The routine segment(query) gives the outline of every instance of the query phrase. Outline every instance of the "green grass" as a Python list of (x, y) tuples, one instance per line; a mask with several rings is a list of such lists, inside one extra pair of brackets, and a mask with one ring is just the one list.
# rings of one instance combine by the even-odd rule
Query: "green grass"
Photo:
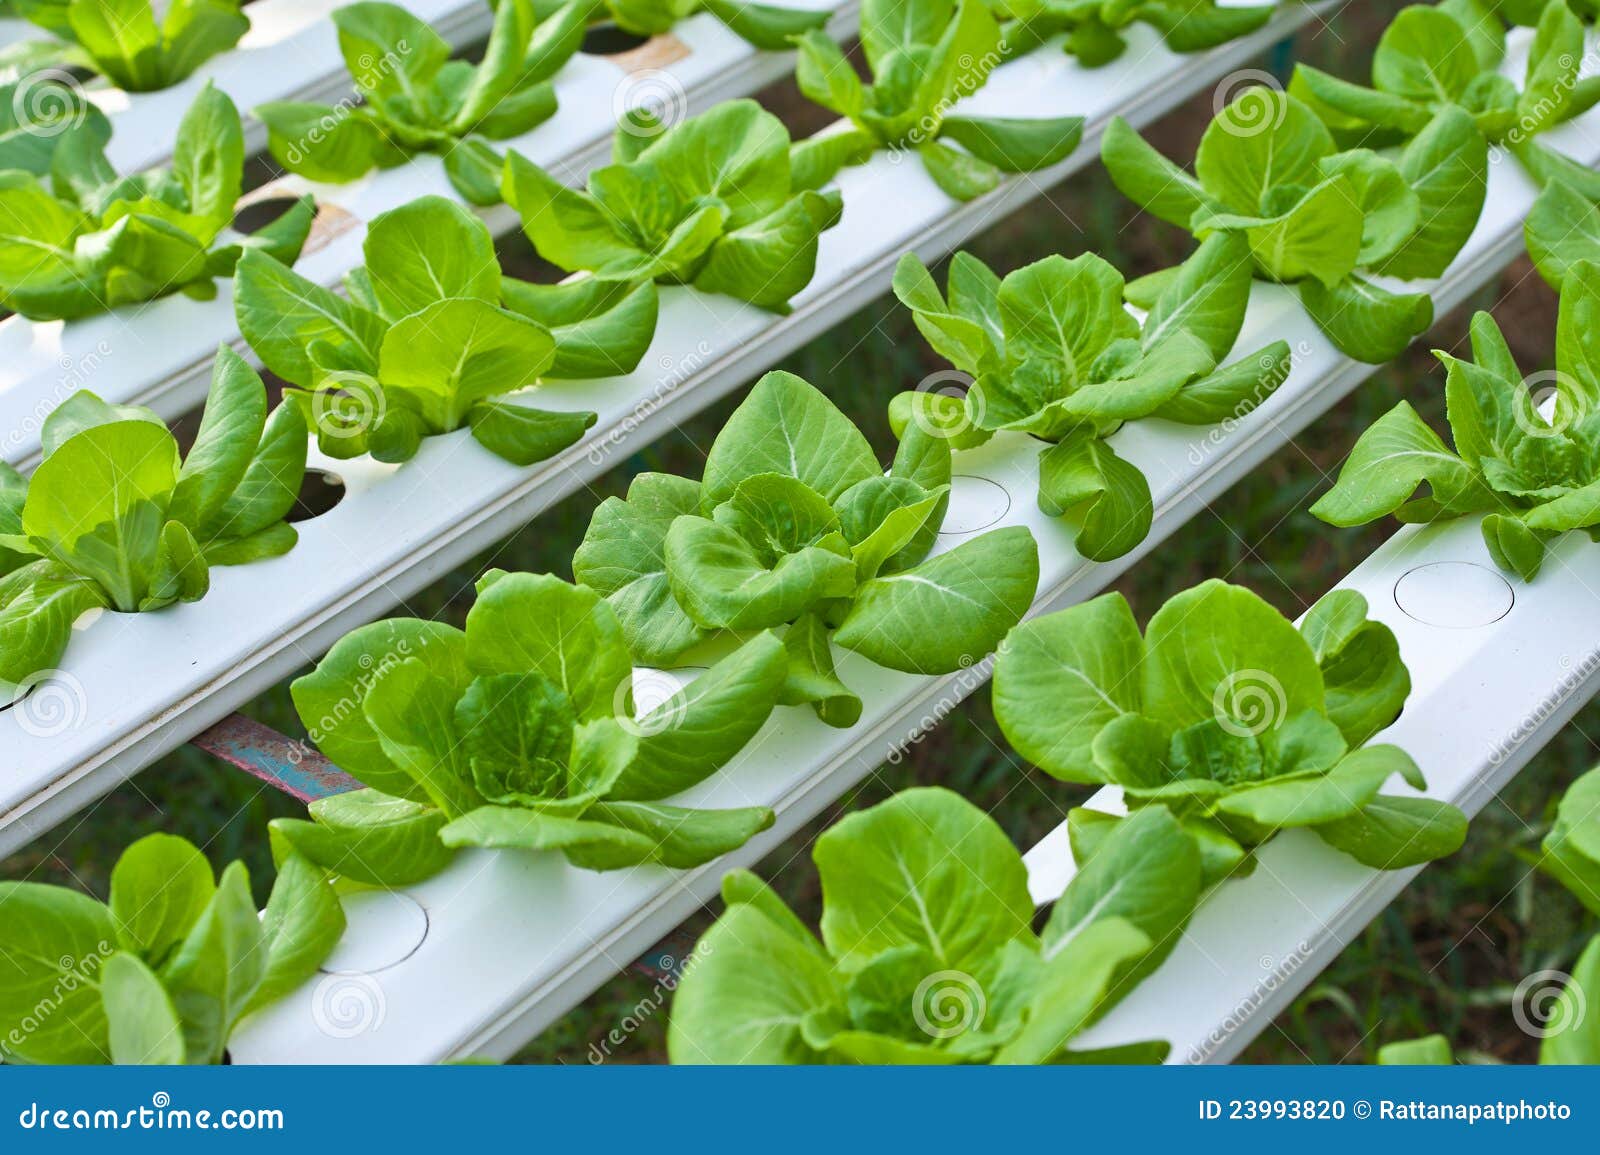
[[(1516, 1029), (1509, 994), (1524, 974), (1570, 963), (1587, 933), (1579, 908), (1554, 884), (1531, 875), (1521, 855), (1538, 841), (1560, 791), (1595, 760), (1600, 707), (1590, 706), (1475, 820), (1466, 848), (1421, 876), (1244, 1055), (1253, 1062), (1369, 1062), (1378, 1044), (1440, 1029), (1453, 1038), (1461, 1051), (1522, 1063), (1536, 1057), (1536, 1042)], [(1172, 594), (1210, 576), (1249, 585), (1289, 614), (1298, 614), (1393, 531), (1391, 523), (1351, 532), (1329, 529), (1306, 512), (1359, 433), (1403, 396), (1437, 424), (1442, 422), (1442, 375), (1426, 347), (1463, 348), (1468, 312), (1443, 318), (1427, 341), (1370, 380), (1151, 553), (1118, 587), (1144, 618)], [(191, 748), (183, 748), (3, 864), (0, 876), (72, 883), (104, 896), (110, 866), (121, 846), (154, 829), (172, 830), (204, 844), (216, 862), (243, 856), (261, 883), (270, 876), (264, 822), (299, 807)], [(1010, 755), (981, 691), (895, 765), (886, 764), (758, 867), (805, 917), (816, 918), (819, 896), (808, 850), (813, 837), (841, 814), (911, 785), (944, 783), (987, 807), (1017, 842), (1026, 846), (1052, 828), (1087, 791), (1053, 781)], [(1169, 265), (1187, 254), (1187, 238), (1134, 213), (1096, 169), (984, 231), (968, 248), (1002, 272), (1052, 252), (1099, 251), (1131, 276)], [(570, 575), (569, 560), (595, 505), (644, 469), (698, 474), (704, 450), (738, 399), (735, 395), (615, 467), (612, 472), (413, 598), (397, 612), (461, 622), (471, 604), (473, 579), (490, 565)], [(897, 303), (883, 298), (781, 364), (828, 391), (887, 455), (892, 443), (884, 413), (889, 397), (941, 368)], [(587, 1062), (591, 1046), (602, 1046), (617, 1063), (661, 1061), (666, 1017), (656, 980), (631, 971), (616, 978), (531, 1044), (521, 1058), (536, 1062)], [(1550, 364), (1555, 307), (1553, 295), (1523, 263), (1473, 303), (1501, 317), (1528, 372)], [(1396, 4), (1371, 4), (1344, 8), (1331, 27), (1298, 38), (1298, 57), (1349, 74), (1348, 61), (1366, 58)], [(1209, 91), (1160, 124), (1153, 138), (1173, 156), (1189, 155), (1213, 105)], [(282, 685), (249, 705), (244, 712), (291, 733), (302, 733)], [(714, 907), (688, 921), (673, 948), (682, 951), (716, 914)], [(506, 262), (526, 276), (534, 263), (525, 245), (510, 242)], [(796, 110), (794, 94), (778, 89), (767, 100), (787, 116)]]

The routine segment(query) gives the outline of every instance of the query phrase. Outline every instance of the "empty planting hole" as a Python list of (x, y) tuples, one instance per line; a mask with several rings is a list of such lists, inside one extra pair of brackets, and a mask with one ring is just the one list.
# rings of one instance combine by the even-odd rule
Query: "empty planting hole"
[(948, 511), (940, 530), (941, 534), (964, 534), (977, 532), (993, 526), (1005, 517), (1011, 506), (1011, 495), (1002, 485), (985, 477), (959, 474), (952, 477)]
[(1448, 629), (1472, 629), (1489, 625), (1505, 617), (1513, 607), (1515, 599), (1513, 587), (1496, 570), (1471, 562), (1448, 561), (1425, 564), (1410, 570), (1398, 579), (1392, 592), (1396, 605), (1411, 618), (1428, 625)]
[(418, 950), (429, 933), (430, 922), (427, 912), (414, 898), (397, 891), (362, 891), (346, 895), (342, 901), (348, 929), (320, 969), (324, 974), (348, 978), (347, 993), (358, 1000), (366, 995), (374, 995), (381, 1000), (381, 991), (370, 976), (404, 961)]
[(299, 494), (286, 520), (292, 523), (305, 522), (326, 513), (338, 505), (346, 493), (345, 480), (337, 473), (316, 469), (308, 469), (305, 474)]
[(580, 50), (587, 54), (599, 56), (617, 55), (636, 49), (649, 41), (650, 37), (625, 31), (613, 22), (604, 22), (595, 25), (586, 32)]
[(260, 231), (275, 222), (298, 203), (298, 198), (289, 196), (272, 196), (255, 201), (240, 208), (235, 214), (232, 227), (237, 232), (248, 235)]

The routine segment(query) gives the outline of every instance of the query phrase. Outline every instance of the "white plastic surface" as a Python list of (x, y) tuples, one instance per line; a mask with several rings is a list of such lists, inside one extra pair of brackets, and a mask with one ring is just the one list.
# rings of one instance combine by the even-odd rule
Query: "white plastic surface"
[[(465, 431), (427, 440), (415, 459), (398, 468), (360, 459), (333, 466), (348, 484), (344, 500), (327, 514), (300, 525), (300, 544), (285, 557), (216, 571), (204, 600), (144, 615), (107, 614), (75, 638), (57, 678), (80, 708), (45, 739), (17, 707), (0, 715), (0, 747), (10, 752), (8, 775), (0, 775), (0, 853), (25, 842), (270, 685), (311, 661), (348, 629), (371, 618), (608, 468), (616, 451), (631, 452), (877, 295), (902, 250), (939, 253), (1095, 155), (1097, 135), (1114, 112), (1147, 121), (1310, 14), (1297, 6), (1271, 31), (1177, 67), (1163, 48), (1136, 44), (1127, 62), (1086, 74), (1052, 46), (998, 70), (982, 93), (987, 111), (1025, 110), (1036, 115), (1075, 111), (1091, 117), (1083, 149), (1050, 174), (1012, 181), (987, 198), (958, 207), (915, 165), (882, 157), (841, 175), (845, 207), (841, 225), (823, 236), (816, 278), (783, 318), (728, 299), (681, 289), (664, 289), (656, 342), (634, 375), (605, 381), (551, 385), (531, 395), (542, 407), (597, 410), (600, 419), (585, 442), (534, 468), (518, 469), (480, 449)], [(1155, 431), (1133, 430), (1123, 443), (1150, 472), (1159, 499), (1177, 476), (1190, 483), (1207, 472), (1183, 464), (1197, 430), (1154, 439)], [(1264, 292), (1252, 334), (1298, 326), (1311, 348), (1328, 348), (1290, 299)], [(1276, 432), (1250, 423), (1236, 444)], [(1351, 384), (1366, 372), (1340, 363)], [(1027, 516), (1013, 500), (1008, 519)]]
[[(337, 31), (328, 15), (350, 0), (257, 0), (244, 10), (252, 25), (236, 47), (205, 62), (189, 78), (169, 88), (148, 93), (129, 93), (96, 79), (85, 86), (85, 93), (110, 117), (114, 130), (107, 154), (118, 170), (132, 173), (170, 160), (177, 125), (197, 94), (209, 81), (232, 98), (243, 117), (249, 150), (265, 146), (265, 127), (249, 115), (252, 109), (267, 102), (286, 100), (331, 102), (349, 94), (353, 87), (337, 44)], [(434, 28), (457, 49), (487, 35), (494, 15), (485, 0), (404, 0), (402, 6)]]
[[(214, 300), (199, 302), (177, 295), (70, 322), (38, 322), (15, 316), (0, 321), (0, 459), (26, 470), (37, 462), (41, 424), (50, 413), (77, 390), (88, 388), (110, 402), (148, 405), (170, 421), (203, 400), (217, 346), (228, 343), (258, 364), (237, 330), (230, 279), (222, 279)], [(554, 78), (559, 112), (527, 134), (496, 145), (521, 152), (571, 184), (580, 184), (589, 169), (607, 160), (615, 122), (622, 110), (666, 96), (676, 112), (695, 113), (730, 97), (754, 91), (792, 69), (793, 53), (759, 53), (708, 13), (698, 13), (634, 53), (621, 56), (575, 55)], [(324, 213), (295, 268), (305, 277), (331, 288), (361, 262), (365, 223), (385, 211), (427, 194), (455, 197), (439, 157), (426, 154), (344, 185), (315, 184), (292, 176), (259, 189), (254, 196), (315, 194)], [(852, 26), (858, 0), (792, 0), (793, 6), (834, 11), (832, 30), (841, 35)], [(516, 228), (516, 214), (500, 206), (483, 214), (496, 234)]]
[[(1364, 594), (1372, 616), (1393, 628), (1414, 686), (1399, 720), (1373, 740), (1398, 744), (1415, 758), (1428, 782), (1427, 796), (1449, 802), (1474, 816), (1600, 687), (1600, 600), (1593, 594), (1600, 553), (1584, 534), (1567, 534), (1554, 546), (1537, 581), (1515, 586), (1516, 600), (1499, 617), (1468, 625), (1456, 592), (1442, 584), (1423, 590), (1406, 579), (1420, 572), (1464, 574), (1468, 566), (1498, 577), (1481, 538), (1476, 517), (1442, 525), (1405, 528), (1338, 585)], [(1303, 830), (1282, 833), (1261, 850), (1253, 876), (1223, 883), (1208, 896), (1168, 960), (1076, 1043), (1077, 1050), (1156, 1037), (1173, 1042), (1168, 1062), (1226, 1062), (1236, 1056), (1415, 877), (1420, 868), (1383, 873), (1362, 866)], [(1073, 872), (1064, 823), (1026, 856), (1036, 899), (1058, 896)], [(1440, 606), (1440, 624), (1431, 624), (1399, 608), (1394, 593), (1409, 585), (1414, 607)], [(1109, 789), (1098, 792), (1087, 805), (1120, 813), (1120, 795)], [(1394, 780), (1384, 792), (1414, 796), (1412, 788)]]
[[(472, 852), (414, 891), (434, 919), (429, 938), (412, 959), (379, 977), (387, 1012), (383, 1025), (364, 1035), (331, 1039), (314, 1028), (312, 990), (302, 990), (246, 1025), (233, 1050), (238, 1061), (425, 1062), (461, 1054), (507, 1056), (714, 895), (725, 870), (757, 861), (872, 768), (899, 755), (988, 679), (988, 662), (941, 679), (895, 674), (841, 653), (840, 674), (868, 704), (856, 728), (832, 731), (803, 710), (782, 711), (723, 773), (684, 796), (688, 804), (773, 807), (777, 825), (732, 855), (697, 871), (636, 870), (603, 875), (573, 869), (556, 855)], [(1427, 625), (1400, 612), (1392, 591), (1407, 573), (1439, 564), (1488, 565), (1474, 522), (1402, 532), (1343, 583), (1366, 593), (1375, 615), (1395, 628), (1413, 679), (1413, 694), (1390, 736), (1419, 759), (1435, 794), (1474, 812), (1590, 694), (1600, 662), (1600, 607), (1582, 580), (1600, 558), (1584, 535), (1567, 535), (1538, 583), (1518, 592), (1514, 608), (1487, 626), (1465, 629)], [(1255, 878), (1223, 888), (1208, 904), (1172, 960), (1083, 1042), (1086, 1047), (1175, 1032), (1175, 1057), (1227, 1058), (1245, 1041), (1239, 1029), (1206, 1043), (1222, 1023), (1268, 1021), (1231, 1013), (1256, 997), (1262, 957), (1272, 957), (1274, 1007), (1308, 978), (1415, 873), (1375, 874), (1307, 839), (1283, 836), (1266, 849)], [(1151, 479), (1157, 519), (1151, 535), (1134, 554), (1105, 565), (1088, 564), (1071, 549), (1069, 530), (1037, 509), (1036, 440), (1007, 434), (957, 458), (956, 472), (993, 483), (1010, 497), (1002, 524), (1028, 526), (1041, 547), (1041, 581), (1034, 614), (1085, 600), (1155, 548), (1166, 535), (1370, 372), (1338, 355), (1284, 289), (1257, 285), (1239, 351), (1281, 336), (1298, 352), (1292, 375), (1260, 409), (1229, 428), (1212, 431), (1147, 421), (1116, 433), (1113, 444)], [(1434, 294), (1442, 312), (1510, 259), (1531, 189), (1519, 173), (1499, 165), (1486, 216), (1468, 249)], [(1035, 896), (1044, 902), (1058, 894), (1073, 870), (1063, 828), (1028, 855)], [(1417, 591), (1433, 607), (1444, 603), (1436, 589)], [(965, 535), (941, 535), (939, 548), (949, 548)]]

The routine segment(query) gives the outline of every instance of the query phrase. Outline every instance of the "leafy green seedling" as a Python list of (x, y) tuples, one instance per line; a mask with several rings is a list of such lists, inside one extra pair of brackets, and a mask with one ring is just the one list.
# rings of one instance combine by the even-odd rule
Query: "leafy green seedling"
[(244, 0), (179, 0), (158, 6), (153, 0), (10, 0), (15, 14), (52, 33), (51, 39), (23, 41), (0, 52), (0, 70), (17, 76), (54, 68), (80, 68), (100, 74), (119, 87), (130, 92), (156, 91), (180, 83), (209, 59), (234, 47), (251, 25), (241, 10)]
[(688, 284), (706, 292), (723, 293), (770, 310), (787, 312), (789, 299), (806, 286), (814, 275), (819, 234), (837, 223), (841, 209), (839, 195), (797, 183), (788, 134), (781, 121), (751, 100), (734, 100), (663, 131), (648, 119), (629, 118), (617, 129), (613, 163), (589, 174), (586, 192), (571, 189), (513, 150), (507, 157), (504, 192), (540, 256), (568, 272), (586, 270), (603, 282)]
[(1105, 439), (1126, 421), (1152, 417), (1197, 425), (1243, 417), (1268, 397), (1290, 371), (1290, 349), (1281, 340), (1225, 365), (1242, 325), (1252, 284), (1251, 252), (1242, 234), (1212, 234), (1162, 288), (1142, 322), (1123, 307), (1123, 276), (1098, 256), (1048, 257), (1000, 278), (974, 257), (961, 252), (952, 260), (946, 296), (914, 254), (902, 256), (892, 283), (897, 297), (912, 310), (917, 327), (939, 353), (974, 380), (964, 399), (933, 392), (901, 393), (890, 408), (897, 433), (913, 421), (950, 438), (957, 447), (977, 445), (999, 430), (1022, 431), (1053, 444), (1040, 455), (1040, 506), (1047, 514), (1080, 518), (1075, 547), (1085, 558), (1102, 561), (1122, 556), (1146, 538), (1154, 514), (1149, 483), (1138, 469), (1118, 456)]
[(1295, 285), (1306, 311), (1344, 354), (1374, 364), (1393, 359), (1432, 322), (1432, 301), (1427, 293), (1394, 293), (1377, 284), (1376, 275), (1410, 278), (1439, 276), (1467, 240), (1476, 222), (1487, 162), (1484, 140), (1466, 112), (1454, 106), (1441, 109), (1394, 161), (1365, 148), (1339, 152), (1328, 129), (1312, 110), (1293, 97), (1263, 86), (1245, 90), (1217, 115), (1200, 140), (1193, 176), (1162, 156), (1120, 118), (1109, 126), (1102, 145), (1102, 158), (1117, 187), (1145, 210), (1204, 239), (1218, 233), (1236, 232), (1246, 237), (1259, 279)]
[[(609, 22), (625, 32), (640, 36), (656, 36), (669, 32), (681, 21), (701, 11), (709, 13), (750, 44), (763, 50), (780, 51), (791, 48), (790, 38), (807, 30), (824, 27), (832, 14), (828, 8), (802, 8), (746, 2), (742, 0), (601, 0), (591, 9), (590, 18), (595, 21)], [(557, 9), (562, 0), (532, 0), (542, 19)]]
[(1600, 530), (1600, 374), (1593, 368), (1600, 353), (1600, 266), (1584, 261), (1573, 266), (1563, 283), (1557, 322), (1556, 371), (1524, 380), (1497, 325), (1488, 313), (1478, 313), (1471, 324), (1472, 361), (1435, 351), (1447, 368), (1446, 396), (1454, 453), (1404, 400), (1359, 437), (1334, 486), (1311, 507), (1314, 515), (1335, 526), (1357, 526), (1391, 513), (1406, 522), (1431, 522), (1481, 514), (1483, 538), (1496, 564), (1530, 582), (1540, 572), (1549, 540), (1574, 529)]
[(309, 233), (316, 207), (309, 195), (257, 233), (216, 245), (220, 235), (232, 222), (243, 179), (244, 143), (238, 112), (226, 95), (207, 84), (179, 124), (171, 168), (119, 177), (106, 158), (104, 125), (91, 117), (55, 138), (45, 185), (43, 158), (35, 154), (24, 168), (0, 172), (0, 303), (34, 320), (71, 319), (180, 292), (202, 301), (216, 296), (215, 278), (229, 276), (245, 250), (292, 265)]
[(1052, 37), (1064, 35), (1064, 49), (1087, 67), (1101, 66), (1121, 56), (1127, 48), (1125, 33), (1131, 24), (1144, 23), (1156, 29), (1169, 49), (1182, 53), (1206, 51), (1264, 27), (1276, 10), (1273, 5), (1219, 5), (1213, 0), (990, 0), (990, 6), (1002, 21), (1007, 55), (1028, 51)]
[[(1497, 69), (1504, 55), (1504, 26), (1476, 0), (1459, 0), (1435, 6), (1415, 5), (1401, 10), (1385, 31), (1373, 56), (1371, 88), (1353, 84), (1306, 65), (1299, 65), (1288, 90), (1319, 115), (1342, 142), (1377, 146), (1402, 143), (1425, 131), (1439, 113), (1452, 108), (1466, 111), (1485, 140), (1517, 157), (1531, 175), (1542, 184), (1557, 178), (1595, 199), (1600, 197), (1600, 176), (1545, 145), (1538, 136), (1586, 111), (1600, 99), (1600, 77), (1580, 77), (1585, 51), (1584, 25), (1564, 0), (1550, 0), (1539, 14), (1520, 88)], [(1475, 220), (1482, 203), (1481, 181), (1463, 181), (1469, 159), (1476, 170), (1476, 145), (1470, 157), (1437, 151), (1428, 180), (1440, 190), (1435, 209)]]
[(1072, 1051), (1072, 1038), (1126, 994), (1175, 945), (1199, 898), (1199, 854), (1193, 840), (1165, 810), (1152, 806), (1119, 825), (1080, 866), (1039, 934), (1032, 930), (1034, 908), (1023, 858), (991, 817), (947, 789), (909, 789), (870, 809), (846, 817), (818, 838), (813, 852), (824, 897), (820, 940), (759, 878), (744, 870), (728, 874), (722, 884), (727, 909), (696, 947), (673, 1001), (667, 1048), (673, 1063), (762, 1064), (918, 1064), (1160, 1061), (1170, 1045), (1158, 1040), (1108, 1051)]
[[(1208, 880), (1251, 868), (1247, 854), (1283, 828), (1308, 827), (1331, 846), (1376, 869), (1401, 869), (1454, 853), (1465, 837), (1466, 819), (1455, 807), (1428, 799), (1378, 793), (1393, 774), (1419, 790), (1425, 784), (1413, 760), (1396, 746), (1366, 744), (1398, 715), (1411, 686), (1394, 637), (1385, 625), (1366, 619), (1366, 601), (1353, 591), (1335, 590), (1315, 605), (1298, 629), (1251, 591), (1212, 579), (1167, 601), (1141, 633), (1125, 599), (1115, 592), (1021, 625), (1005, 640), (996, 663), (993, 694), (995, 715), (1006, 737), (1023, 756), (1062, 781), (1120, 786), (1132, 812), (1157, 804), (1173, 812), (1199, 843)], [(1074, 850), (1081, 860), (1118, 819), (1079, 808), (1068, 817)]]
[(181, 458), (177, 441), (155, 414), (139, 407), (109, 405), (87, 391), (77, 393), (51, 413), (42, 427), (43, 462), (26, 482), (10, 467), (0, 466), (0, 650), (0, 687), (25, 685), (31, 674), (54, 667), (70, 641), (74, 621), (93, 607), (136, 613), (202, 597), (208, 589), (210, 566), (242, 564), (286, 553), (296, 542), (296, 530), (284, 520), (300, 492), (307, 452), (307, 430), (297, 406), (282, 403), (269, 415), (267, 393), (259, 377), (227, 346), (218, 349), (213, 381), (199, 432), (187, 455)]
[(579, 47), (594, 0), (573, 0), (539, 17), (531, 0), (504, 0), (498, 6), (487, 48), (479, 65), (452, 58), (451, 46), (424, 22), (397, 5), (379, 2), (354, 3), (333, 12), (342, 54), (364, 104), (352, 107), (296, 102), (272, 102), (254, 110), (268, 128), (271, 153), (283, 166), (312, 180), (340, 183), (354, 181), (373, 169), (397, 166), (418, 153), (438, 153), (454, 189), (471, 204), (492, 205), (500, 200), (502, 157), (487, 143), (524, 135), (556, 112), (557, 102), (551, 79)]
[(1028, 118), (953, 115), (952, 107), (978, 90), (1006, 56), (1000, 27), (983, 0), (864, 0), (861, 13), (861, 44), (874, 79), (864, 85), (840, 47), (821, 30), (800, 36), (796, 81), (807, 98), (850, 120), (852, 129), (823, 138), (836, 157), (849, 164), (860, 160), (876, 149), (915, 150), (930, 177), (950, 196), (964, 202), (996, 188), (1005, 173), (1029, 172), (1047, 167), (1070, 155), (1082, 138), (1082, 117)]
[(482, 579), (464, 631), (432, 620), (394, 619), (362, 627), (343, 638), (313, 671), (290, 686), (297, 710), (321, 750), (368, 787), (312, 804), (312, 821), (275, 819), (274, 835), (345, 878), (381, 885), (405, 885), (437, 873), (463, 845), (559, 851), (580, 868), (609, 870), (650, 863), (686, 870), (740, 846), (774, 820), (763, 807), (711, 811), (662, 803), (719, 771), (756, 735), (777, 700), (786, 667), (783, 644), (770, 633), (759, 633), (651, 711), (638, 711), (632, 700), (633, 670), (618, 618), (597, 594), (553, 577), (492, 571)]
[(652, 340), (657, 304), (655, 285), (578, 279), (557, 285), (531, 285), (502, 275), (487, 226), (462, 205), (430, 195), (373, 218), (364, 240), (365, 263), (346, 275), (344, 297), (253, 253), (240, 263), (234, 299), (240, 330), (271, 371), (290, 383), (324, 454), (343, 459), (368, 453), (388, 463), (410, 460), (425, 438), (468, 426), (479, 444), (516, 465), (530, 465), (572, 445), (596, 419), (593, 413), (538, 410), (506, 397), (548, 378), (606, 377), (632, 370)]
[(234, 861), (217, 879), (203, 854), (184, 838), (153, 833), (124, 851), (112, 871), (109, 904), (63, 887), (24, 882), (0, 882), (0, 949), (7, 961), (7, 981), (0, 985), (0, 1056), (11, 1062), (62, 1064), (217, 1064), (224, 1061), (228, 1038), (244, 1016), (284, 996), (315, 975), (346, 929), (345, 915), (326, 874), (299, 855), (282, 856), (265, 913), (256, 911), (246, 865)]
[(599, 506), (573, 562), (575, 579), (603, 594), (614, 609), (634, 658), (653, 665), (669, 664), (725, 633), (784, 627), (789, 669), (781, 702), (812, 705), (828, 724), (850, 727), (860, 716), (862, 703), (835, 674), (832, 641), (892, 669), (921, 674), (951, 673), (985, 657), (1030, 606), (1038, 580), (1037, 547), (1025, 527), (990, 531), (941, 554), (929, 556), (947, 505), (952, 461), (947, 441), (911, 427), (886, 475), (862, 433), (818, 390), (794, 375), (774, 371), (761, 379), (714, 440), (700, 482), (665, 474), (643, 473), (631, 483), (626, 499), (610, 498)]

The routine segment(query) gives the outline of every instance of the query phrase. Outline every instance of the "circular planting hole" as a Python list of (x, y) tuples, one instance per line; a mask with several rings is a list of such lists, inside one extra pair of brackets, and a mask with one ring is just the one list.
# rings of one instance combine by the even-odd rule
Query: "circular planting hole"
[(429, 918), (424, 908), (408, 895), (394, 891), (366, 891), (348, 894), (343, 901), (348, 930), (319, 970), (329, 975), (368, 976), (394, 966), (408, 958), (420, 948), (429, 931)]
[(625, 31), (612, 22), (603, 22), (595, 25), (587, 30), (580, 48), (583, 53), (599, 56), (618, 55), (635, 49), (650, 41), (650, 37)]
[(232, 227), (236, 232), (247, 235), (255, 233), (272, 224), (298, 203), (298, 198), (289, 196), (273, 196), (254, 201), (239, 208), (234, 217)]
[(952, 477), (948, 512), (939, 533), (946, 534), (965, 534), (980, 531), (996, 524), (1004, 517), (1011, 507), (1011, 497), (1003, 486), (985, 477), (957, 474)]
[(1499, 620), (1512, 610), (1515, 599), (1513, 587), (1495, 570), (1475, 563), (1448, 561), (1431, 563), (1414, 568), (1400, 577), (1395, 584), (1393, 594), (1397, 606), (1410, 617), (1425, 624), (1445, 629), (1468, 629), (1484, 627)]
[(294, 505), (286, 519), (291, 523), (300, 523), (322, 515), (336, 507), (346, 494), (345, 480), (336, 473), (318, 469), (307, 469)]

